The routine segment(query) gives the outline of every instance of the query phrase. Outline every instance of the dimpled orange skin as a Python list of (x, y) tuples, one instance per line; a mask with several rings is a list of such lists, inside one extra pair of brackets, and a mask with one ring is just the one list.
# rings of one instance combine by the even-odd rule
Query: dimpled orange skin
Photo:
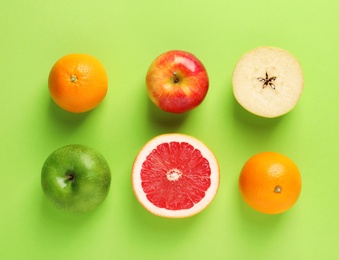
[(96, 107), (105, 97), (108, 89), (108, 78), (104, 67), (96, 58), (86, 54), (70, 54), (63, 57), (56, 62), (52, 68), (49, 75), (48, 83), (50, 94), (55, 103), (65, 110), (75, 113), (79, 113), (86, 112)]
[(292, 207), (298, 199), (301, 191), (301, 178), (299, 170), (295, 163), (287, 157), (281, 154), (273, 152), (265, 152), (254, 155), (246, 162), (243, 167), (240, 174), (239, 183), (240, 193), (247, 204), (254, 209), (263, 213), (270, 214), (278, 214), (284, 212)]

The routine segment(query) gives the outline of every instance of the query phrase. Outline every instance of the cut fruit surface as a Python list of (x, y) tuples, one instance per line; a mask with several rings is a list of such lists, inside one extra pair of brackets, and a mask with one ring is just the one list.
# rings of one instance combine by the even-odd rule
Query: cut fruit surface
[(195, 215), (205, 208), (214, 198), (217, 192), (219, 185), (219, 167), (216, 159), (211, 150), (200, 141), (190, 136), (179, 134), (164, 134), (156, 137), (149, 141), (141, 150), (135, 159), (132, 171), (132, 181), (134, 193), (139, 201), (147, 210), (156, 215), (174, 218), (180, 218)]
[(297, 59), (287, 51), (276, 47), (259, 47), (244, 54), (237, 63), (233, 72), (232, 82), (233, 86), (233, 92), (236, 99), (240, 105), (250, 112), (259, 116), (271, 118), (280, 116), (285, 114), (294, 108), (301, 96), (304, 85), (304, 80), (301, 67)]

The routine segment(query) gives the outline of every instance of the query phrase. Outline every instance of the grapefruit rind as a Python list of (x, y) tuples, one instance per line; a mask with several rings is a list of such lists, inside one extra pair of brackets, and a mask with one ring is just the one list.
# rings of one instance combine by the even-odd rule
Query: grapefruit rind
[[(192, 216), (200, 212), (208, 206), (213, 200), (219, 188), (219, 166), (216, 158), (212, 151), (203, 143), (195, 138), (184, 134), (163, 134), (151, 139), (139, 152), (134, 162), (132, 172), (132, 184), (135, 195), (142, 206), (155, 215), (170, 218), (182, 218)], [(201, 200), (192, 207), (188, 209), (172, 210), (157, 207), (147, 199), (146, 194), (143, 189), (140, 174), (143, 163), (148, 155), (161, 143), (168, 143), (170, 142), (184, 142), (188, 143), (201, 152), (202, 156), (208, 160), (210, 165), (211, 173), (210, 177), (211, 183), (210, 187), (206, 190), (205, 195)]]

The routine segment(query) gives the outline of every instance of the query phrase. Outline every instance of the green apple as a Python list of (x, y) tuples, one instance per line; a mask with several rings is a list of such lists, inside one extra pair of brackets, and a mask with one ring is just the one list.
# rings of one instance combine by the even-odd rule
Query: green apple
[(76, 213), (92, 211), (104, 201), (108, 194), (111, 181), (111, 172), (108, 163), (100, 153), (93, 149), (82, 145), (67, 145), (56, 150), (49, 155), (43, 165), (41, 173), (41, 183), (43, 191), (47, 198), (56, 206), (67, 211)]

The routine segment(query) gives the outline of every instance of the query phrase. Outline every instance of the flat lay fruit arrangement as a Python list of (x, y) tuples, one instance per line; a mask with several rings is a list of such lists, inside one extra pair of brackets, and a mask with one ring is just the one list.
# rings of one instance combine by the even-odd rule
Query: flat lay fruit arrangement
[(93, 259), (104, 260), (243, 260), (248, 259), (271, 260), (310, 260), (338, 258), (339, 211), (336, 200), (339, 181), (335, 163), (339, 154), (339, 118), (335, 115), (339, 108), (339, 88), (335, 79), (338, 72), (339, 42), (335, 29), (339, 24), (339, 1), (206, 1), (173, 0), (169, 1), (137, 1), (105, 0), (81, 2), (77, 0), (67, 1), (2, 1), (0, 10), (1, 38), (0, 44), (1, 106), (0, 164), (2, 168), (0, 187), (0, 260), (89, 260)]
[[(213, 201), (219, 189), (220, 171), (217, 158), (208, 146), (194, 137), (179, 133), (164, 133), (153, 138), (142, 147), (131, 164), (131, 186), (137, 199), (144, 208), (155, 215), (168, 218), (183, 218), (192, 216), (202, 211)], [(287, 51), (274, 47), (259, 47), (250, 51), (240, 58), (235, 66), (232, 79), (234, 96), (241, 106), (255, 115), (266, 118), (279, 117), (291, 111), (298, 101), (302, 93), (304, 84), (301, 66), (295, 57)], [(55, 206), (69, 212), (89, 212), (97, 208), (106, 198), (112, 185), (109, 163), (97, 150), (78, 144), (71, 144), (57, 149), (48, 156), (41, 170), (41, 183), (44, 193)], [(146, 92), (154, 105), (153, 109), (160, 109), (169, 113), (178, 114), (187, 113), (201, 104), (207, 95), (209, 87), (209, 78), (205, 66), (193, 53), (180, 50), (172, 50), (163, 53), (154, 59), (146, 73)], [(239, 190), (245, 202), (253, 209), (266, 214), (279, 214), (291, 208), (298, 200), (301, 190), (301, 177), (298, 167), (290, 158), (277, 152), (258, 151), (258, 154), (250, 158), (239, 172)], [(50, 96), (59, 107), (71, 113), (81, 113), (94, 109), (102, 102), (108, 91), (108, 79), (105, 69), (98, 59), (87, 54), (68, 54), (58, 60), (51, 69), (48, 81)]]

